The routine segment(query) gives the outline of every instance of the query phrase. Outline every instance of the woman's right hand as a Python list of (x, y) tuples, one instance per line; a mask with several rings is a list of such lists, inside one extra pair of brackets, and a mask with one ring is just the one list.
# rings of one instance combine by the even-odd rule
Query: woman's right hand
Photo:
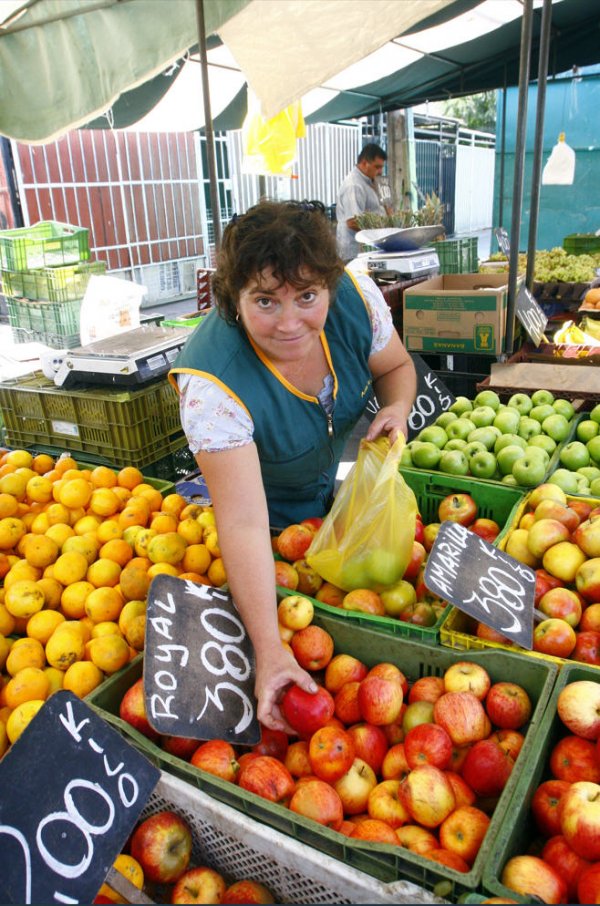
[(281, 730), (295, 735), (295, 731), (289, 726), (284, 717), (280, 705), (283, 694), (290, 685), (296, 684), (309, 693), (317, 693), (318, 687), (311, 675), (300, 667), (293, 656), (279, 644), (280, 652), (270, 652), (268, 656), (262, 659), (257, 659), (255, 686), (255, 695), (258, 701), (257, 715), (259, 722), (273, 730)]

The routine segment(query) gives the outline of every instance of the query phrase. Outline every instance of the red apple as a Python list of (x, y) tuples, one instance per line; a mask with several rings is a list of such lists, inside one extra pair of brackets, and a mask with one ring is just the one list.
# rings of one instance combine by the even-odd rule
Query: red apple
[(507, 729), (500, 729), (493, 732), (488, 738), (492, 739), (509, 755), (515, 760), (518, 756), (525, 740), (525, 736), (517, 730)]
[(415, 524), (415, 540), (423, 545), (424, 539), (424, 526), (421, 514), (418, 513), (416, 517)]
[(411, 824), (406, 824), (396, 830), (396, 836), (400, 845), (410, 851), (420, 855), (425, 855), (426, 853), (439, 847), (439, 842), (434, 834), (419, 825)]
[(542, 558), (542, 567), (565, 584), (574, 583), (579, 568), (586, 562), (586, 555), (576, 543), (567, 540), (557, 542), (547, 549)]
[(555, 778), (572, 783), (580, 781), (588, 781), (593, 783), (600, 784), (600, 762), (597, 758), (595, 742), (573, 735), (567, 735), (559, 740), (551, 750), (549, 762), (550, 770)]
[(411, 770), (408, 764), (403, 741), (390, 747), (386, 753), (381, 766), (381, 775), (384, 780), (389, 779), (403, 779)]
[(411, 686), (408, 697), (408, 703), (410, 704), (416, 701), (427, 701), (433, 703), (445, 692), (444, 678), (436, 676), (426, 676), (418, 679)]
[(589, 559), (600, 557), (600, 520), (597, 516), (593, 516), (593, 510), (588, 519), (580, 523), (573, 533), (573, 539)]
[(409, 686), (407, 678), (403, 672), (394, 664), (387, 662), (379, 662), (370, 669), (367, 675), (382, 677), (399, 682), (401, 686), (403, 694), (403, 698), (407, 696)]
[(322, 585), (324, 580), (308, 562), (306, 559), (302, 559), (294, 561), (293, 566), (298, 576), (297, 590), (303, 594), (313, 597)]
[(581, 598), (577, 593), (566, 587), (557, 587), (549, 590), (541, 597), (537, 605), (538, 609), (549, 618), (558, 618), (566, 620), (571, 626), (575, 628), (579, 625), (581, 619), (583, 607)]
[(439, 838), (442, 847), (458, 854), (470, 865), (472, 865), (478, 853), (488, 828), (490, 821), (489, 817), (481, 810), (473, 806), (467, 805), (456, 808), (442, 823), (439, 830)]
[(585, 739), (596, 740), (600, 737), (600, 683), (589, 680), (580, 680), (569, 683), (560, 691), (557, 701), (557, 711), (560, 718), (570, 732)]
[(460, 773), (468, 752), (474, 743), (470, 743), (463, 746), (457, 746), (453, 745), (452, 753), (449, 765), (449, 770)]
[[(576, 589), (584, 599), (590, 603), (594, 603), (600, 601), (600, 556), (597, 556), (584, 562), (579, 567), (575, 575), (575, 581)], [(600, 528), (600, 521), (596, 520), (596, 521)]]
[(316, 533), (323, 523), (323, 517), (308, 517), (300, 521), (300, 525), (304, 525), (313, 530), (313, 533)]
[(457, 493), (446, 496), (440, 503), (438, 507), (438, 518), (441, 523), (447, 520), (459, 523), (464, 526), (469, 526), (473, 523), (477, 516), (478, 508), (474, 499), (468, 493)]
[(316, 730), (310, 738), (309, 747), (309, 758), (313, 773), (321, 779), (329, 783), (334, 783), (348, 771), (355, 758), (355, 748), (352, 736), (345, 730), (327, 726)]
[(342, 687), (346, 682), (356, 681), (360, 682), (368, 674), (368, 668), (358, 659), (345, 653), (341, 653), (333, 657), (326, 667), (324, 684), (326, 689), (334, 696)]
[(222, 898), (227, 886), (225, 881), (219, 873), (211, 868), (203, 866), (188, 869), (176, 882), (171, 895), (171, 904), (218, 904), (222, 902)]
[(281, 625), (294, 632), (298, 630), (306, 628), (312, 621), (314, 614), (314, 607), (310, 599), (303, 594), (297, 594), (293, 595), (287, 595), (280, 600), (277, 610), (278, 621)]
[(443, 770), (448, 766), (452, 752), (452, 741), (448, 733), (443, 727), (436, 724), (420, 724), (409, 730), (404, 741), (404, 746), (407, 762), (411, 769), (423, 764), (431, 764)]
[(436, 539), (438, 533), (441, 526), (441, 522), (429, 522), (424, 528), (424, 536), (422, 542), (428, 554), (430, 552)]
[(380, 819), (374, 818), (368, 818), (359, 822), (352, 831), (349, 836), (354, 839), (358, 839), (375, 843), (391, 844), (397, 846), (398, 842), (394, 829), (386, 822)]
[(426, 558), (426, 551), (424, 546), (421, 541), (415, 540), (413, 543), (413, 547), (409, 561), (402, 577), (405, 580), (411, 581), (415, 579)]
[(579, 878), (577, 888), (577, 899), (579, 903), (587, 903), (591, 904), (600, 902), (600, 863), (595, 863), (584, 869)]
[(402, 800), (413, 820), (428, 828), (438, 827), (455, 808), (455, 796), (451, 785), (444, 772), (432, 765), (427, 764), (414, 768), (401, 782), (401, 792)]
[(119, 706), (119, 715), (121, 719), (125, 721), (146, 737), (154, 741), (158, 739), (159, 735), (149, 724), (146, 711), (143, 678), (142, 676), (125, 692)]
[(534, 511), (535, 522), (544, 519), (551, 519), (562, 522), (567, 528), (570, 534), (580, 525), (580, 518), (575, 509), (559, 501), (550, 499), (546, 499), (539, 502)]
[(280, 555), (286, 560), (292, 562), (303, 559), (314, 537), (315, 533), (309, 526), (300, 524), (293, 524), (286, 527), (277, 537), (277, 548)]
[(260, 757), (259, 753), (252, 751), (247, 751), (237, 757), (237, 761), (240, 771), (251, 761), (256, 759), (256, 758)]
[(261, 725), (261, 737), (259, 742), (251, 748), (253, 751), (260, 755), (270, 755), (284, 762), (289, 743), (288, 735), (284, 731), (272, 729)]
[[(559, 875), (564, 879), (567, 885), (567, 892), (568, 902), (573, 903), (577, 901), (577, 891), (579, 878), (584, 870), (591, 864), (578, 856), (562, 835), (557, 835), (550, 838), (545, 844), (541, 853), (542, 859), (554, 868)], [(593, 902), (592, 900), (580, 902)]]
[(472, 692), (447, 692), (434, 703), (434, 721), (446, 729), (454, 745), (459, 746), (482, 739), (489, 734), (489, 722), (481, 702)]
[(588, 605), (583, 611), (581, 619), (578, 628), (579, 632), (584, 632), (589, 631), (600, 632), (600, 603), (594, 603)]
[(334, 701), (330, 693), (323, 687), (319, 686), (316, 693), (308, 693), (295, 684), (286, 690), (282, 699), (282, 709), (287, 723), (301, 736), (308, 738), (331, 718), (334, 712)]
[(169, 754), (187, 761), (189, 761), (194, 752), (197, 748), (199, 743), (198, 739), (170, 735), (162, 736), (161, 743), (161, 747)]
[(386, 616), (385, 608), (379, 594), (372, 589), (362, 588), (356, 588), (345, 594), (342, 603), (342, 609), (354, 612), (360, 612), (380, 616)]
[(575, 646), (571, 655), (572, 659), (579, 662), (595, 665), (600, 665), (600, 632), (591, 630), (577, 632), (577, 636)]
[(466, 873), (471, 869), (468, 863), (458, 854), (442, 847), (424, 853), (425, 858), (429, 859), (459, 872)]
[(173, 811), (163, 809), (141, 822), (133, 832), (130, 844), (130, 855), (140, 863), (146, 880), (161, 883), (173, 883), (187, 870), (192, 853), (192, 834), (187, 822)]
[(236, 754), (233, 748), (228, 742), (218, 739), (213, 739), (198, 745), (189, 762), (195, 767), (231, 782), (236, 782), (239, 770), (239, 765), (236, 759)]
[(333, 656), (334, 646), (332, 636), (325, 630), (315, 624), (311, 624), (295, 632), (290, 643), (295, 657), (298, 662), (305, 670), (314, 671), (326, 668)]
[(299, 579), (297, 571), (292, 564), (284, 560), (275, 560), (275, 585), (293, 590), (298, 589)]
[(408, 705), (402, 717), (402, 726), (404, 737), (412, 727), (422, 723), (434, 723), (434, 703), (424, 700), (419, 700)]
[(354, 743), (355, 755), (368, 763), (377, 774), (380, 772), (385, 755), (389, 747), (386, 736), (381, 727), (368, 723), (358, 723), (349, 727), (348, 733)]
[(475, 793), (461, 776), (453, 771), (446, 770), (445, 774), (451, 785), (455, 796), (456, 804), (456, 808), (463, 806), (467, 806), (474, 805), (477, 797)]
[(402, 685), (396, 680), (377, 675), (369, 674), (360, 684), (358, 690), (358, 703), (363, 720), (376, 725), (393, 724), (399, 717), (403, 701)]
[(345, 683), (335, 695), (334, 704), (334, 708), (336, 717), (348, 726), (357, 723), (363, 719), (358, 700), (358, 693), (360, 686), (360, 682), (355, 681)]
[(592, 508), (591, 504), (584, 500), (580, 499), (571, 499), (567, 504), (570, 508), (574, 509), (578, 516), (579, 522), (582, 522), (589, 518)]
[(512, 641), (495, 629), (482, 622), (477, 622), (475, 632), (476, 637), (485, 640), (505, 645), (512, 646)]
[(313, 820), (322, 825), (337, 831), (340, 827), (344, 818), (342, 801), (338, 793), (329, 783), (319, 779), (305, 781), (296, 787), (289, 804), (290, 810)]
[(402, 800), (400, 793), (401, 780), (397, 779), (382, 780), (370, 792), (367, 805), (369, 816), (384, 821), (391, 827), (395, 829), (412, 820)]
[(384, 725), (382, 728), (387, 740), (389, 747), (403, 741), (405, 735), (402, 726), (402, 720), (407, 707), (406, 703), (403, 703), (400, 715), (398, 719), (395, 723)]
[(569, 658), (576, 644), (576, 634), (573, 628), (564, 620), (556, 618), (549, 618), (542, 621), (535, 626), (533, 634), (533, 650), (542, 653), (564, 658)]
[(470, 692), (481, 701), (485, 699), (491, 684), (491, 679), (486, 669), (477, 663), (469, 661), (458, 661), (447, 668), (443, 676), (445, 692)]
[(469, 526), (470, 530), (490, 543), (493, 543), (501, 531), (501, 526), (494, 520), (489, 518), (479, 517)]
[(561, 797), (570, 787), (570, 783), (562, 780), (552, 779), (541, 782), (535, 790), (530, 805), (534, 819), (539, 830), (544, 836), (549, 837), (560, 834), (560, 824), (558, 808)]
[(259, 882), (251, 879), (245, 879), (232, 883), (225, 891), (220, 902), (224, 904), (273, 904), (276, 902), (271, 892), (266, 886)]
[(262, 755), (249, 762), (239, 774), (239, 786), (244, 789), (270, 801), (287, 805), (294, 792), (295, 786), (295, 780), (282, 762), (270, 756)]
[(366, 810), (370, 791), (377, 785), (377, 777), (371, 767), (361, 759), (356, 757), (348, 772), (335, 782), (334, 787), (341, 799), (345, 816), (358, 815)]
[(496, 727), (503, 729), (518, 730), (529, 720), (532, 712), (532, 703), (526, 690), (521, 686), (513, 682), (501, 681), (492, 685), (488, 693), (485, 703), (485, 708), (489, 718)]
[(571, 846), (579, 856), (590, 861), (600, 861), (600, 784), (581, 781), (572, 784), (561, 798), (558, 808), (561, 832)]
[(329, 582), (324, 582), (317, 592), (315, 596), (317, 600), (330, 606), (337, 607), (341, 607), (345, 596), (346, 592)]
[(494, 741), (490, 739), (483, 739), (474, 743), (467, 754), (462, 769), (461, 775), (465, 781), (475, 792), (480, 797), (494, 797), (500, 794), (504, 788), (510, 776), (514, 763), (513, 759)]
[(393, 585), (381, 591), (380, 596), (385, 612), (387, 616), (401, 618), (405, 610), (416, 604), (417, 597), (414, 586), (409, 580), (402, 578)]
[(536, 606), (543, 595), (552, 588), (558, 587), (562, 587), (560, 580), (553, 576), (542, 568), (535, 569), (536, 581), (534, 593), (534, 603)]
[(564, 879), (558, 874), (554, 868), (540, 858), (530, 855), (520, 855), (510, 858), (502, 870), (501, 883), (506, 887), (525, 897), (538, 898), (548, 904), (560, 904), (566, 902), (567, 885)]
[(570, 537), (569, 529), (561, 522), (551, 519), (540, 519), (532, 524), (527, 533), (527, 547), (531, 554), (538, 560), (542, 560), (545, 554), (550, 548), (559, 543), (568, 541)]
[(284, 762), (285, 766), (295, 778), (298, 778), (312, 774), (312, 768), (309, 757), (308, 742), (305, 740), (298, 740), (290, 744), (287, 751)]

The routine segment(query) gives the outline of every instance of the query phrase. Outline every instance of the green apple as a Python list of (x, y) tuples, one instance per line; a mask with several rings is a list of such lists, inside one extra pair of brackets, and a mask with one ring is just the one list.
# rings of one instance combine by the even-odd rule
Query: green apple
[(555, 398), (552, 392), (548, 390), (539, 389), (535, 391), (531, 396), (532, 403), (535, 406), (542, 404), (552, 404)]
[(445, 411), (436, 418), (434, 423), (444, 429), (445, 429), (450, 422), (454, 420), (458, 417), (457, 413), (450, 411)]
[(511, 486), (517, 486), (517, 481), (511, 472), (510, 474), (503, 475), (500, 481), (504, 484)]
[(577, 470), (578, 474), (583, 475), (591, 485), (591, 482), (600, 477), (600, 470), (598, 467), (590, 465), (591, 466), (581, 467)]
[(600, 464), (600, 435), (591, 439), (587, 442), (586, 446), (591, 457), (594, 462)]
[(527, 415), (533, 406), (531, 399), (525, 392), (517, 392), (510, 397), (508, 401), (508, 405), (518, 410), (521, 415)]
[(518, 459), (526, 457), (525, 449), (517, 445), (508, 445), (499, 450), (496, 454), (496, 457), (499, 470), (504, 475), (512, 473), (514, 464)]
[(522, 415), (519, 421), (518, 434), (527, 441), (542, 432), (542, 425), (536, 420), (527, 416)]
[(469, 456), (469, 470), (474, 477), (482, 479), (492, 479), (495, 473), (497, 466), (496, 458), (494, 454), (484, 449)]
[(469, 411), (472, 411), (473, 407), (471, 400), (464, 396), (458, 396), (455, 400), (450, 406), (448, 411), (453, 412), (460, 416)]
[(542, 448), (534, 446), (528, 444), (525, 450), (526, 455), (533, 457), (538, 457), (544, 464), (545, 470), (547, 470), (549, 466), (550, 458), (549, 454)]
[(600, 479), (595, 479), (590, 482), (590, 494), (595, 497), (600, 496)]
[(389, 588), (382, 590), (380, 595), (386, 614), (393, 617), (398, 617), (405, 608), (416, 603), (417, 599), (416, 592), (414, 586), (406, 580), (401, 579)]
[(586, 477), (581, 474), (577, 480), (578, 486), (578, 494), (589, 494), (590, 484)]
[(499, 451), (505, 447), (511, 445), (517, 445), (524, 449), (526, 448), (527, 444), (525, 439), (514, 433), (506, 433), (508, 434), (503, 434), (498, 437), (494, 445), (494, 452), (497, 456)]
[(442, 452), (434, 442), (424, 441), (419, 443), (413, 450), (411, 454), (413, 465), (418, 468), (427, 469), (436, 469), (438, 465)]
[(439, 468), (443, 473), (462, 476), (467, 475), (469, 470), (469, 462), (467, 458), (461, 450), (444, 450), (440, 459)]
[(600, 426), (597, 422), (590, 419), (584, 419), (577, 424), (576, 431), (576, 439), (586, 443), (599, 434)]
[(396, 551), (388, 550), (381, 548), (376, 548), (367, 555), (365, 563), (370, 582), (366, 587), (376, 584), (387, 586), (394, 584), (401, 578), (405, 567), (400, 556)]
[(459, 450), (463, 451), (467, 445), (467, 441), (461, 438), (452, 438), (446, 443), (444, 450)]
[(557, 442), (547, 434), (542, 433), (529, 439), (527, 446), (531, 446), (543, 448), (551, 457), (557, 446)]
[(551, 404), (541, 404), (533, 406), (528, 416), (535, 419), (541, 423), (548, 417), (556, 414)]
[(561, 465), (566, 468), (574, 472), (579, 468), (590, 465), (590, 454), (586, 445), (578, 441), (572, 441), (560, 450), (559, 457)]
[(482, 442), (474, 440), (476, 441), (468, 441), (465, 447), (462, 448), (465, 455), (469, 458), (479, 452), (486, 452), (487, 448)]
[(370, 585), (369, 573), (366, 562), (364, 557), (350, 559), (342, 565), (340, 586), (345, 589), (364, 588), (368, 588)]
[(544, 433), (558, 443), (565, 441), (570, 432), (571, 428), (567, 419), (561, 413), (555, 413), (545, 418), (541, 423), (541, 427)]
[(546, 466), (542, 459), (538, 456), (534, 456), (525, 454), (513, 464), (512, 475), (516, 480), (518, 485), (522, 487), (535, 487), (543, 482), (546, 471)]
[(418, 434), (416, 439), (423, 442), (429, 442), (434, 444), (441, 450), (447, 442), (449, 438), (445, 430), (440, 425), (429, 425), (422, 429)]
[(556, 412), (564, 416), (569, 422), (574, 416), (575, 410), (571, 402), (563, 398), (557, 398), (552, 404)]
[(476, 427), (484, 427), (492, 424), (496, 416), (496, 410), (490, 406), (476, 406), (469, 414), (469, 419), (473, 422)]
[(593, 408), (589, 414), (590, 419), (596, 422), (600, 425), (600, 403)]
[(482, 443), (486, 449), (491, 450), (493, 448), (497, 438), (501, 435), (499, 431), (492, 426), (486, 426), (488, 427), (476, 428), (467, 436), (468, 443)]
[(411, 450), (407, 444), (402, 450), (400, 460), (400, 468), (409, 468), (413, 467)]
[(547, 480), (548, 483), (557, 485), (565, 494), (570, 495), (577, 494), (578, 490), (577, 474), (576, 473), (565, 468), (559, 468), (552, 473)]
[(495, 411), (500, 405), (501, 401), (499, 395), (494, 391), (489, 389), (478, 392), (474, 399), (474, 405), (477, 407), (484, 406), (493, 408)]
[(470, 432), (476, 428), (476, 426), (468, 417), (461, 416), (447, 426), (446, 431), (449, 439), (459, 438), (465, 440)]
[(504, 434), (516, 434), (518, 431), (520, 416), (518, 410), (508, 407), (497, 414), (494, 420), (493, 425), (499, 429)]

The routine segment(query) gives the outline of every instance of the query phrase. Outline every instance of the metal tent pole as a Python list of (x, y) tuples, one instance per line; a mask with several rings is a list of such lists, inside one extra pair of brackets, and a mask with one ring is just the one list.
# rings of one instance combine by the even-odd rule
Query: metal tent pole
[(539, 209), (543, 152), (543, 137), (548, 66), (552, 11), (552, 0), (543, 0), (539, 51), (536, 117), (532, 172), (531, 181), (531, 199), (527, 255), (526, 286), (531, 290), (533, 285)]
[(206, 46), (206, 39), (204, 9), (204, 0), (196, 0), (196, 6), (198, 37), (202, 82), (203, 99), (209, 178), (209, 185), (213, 224), (214, 240), (217, 251), (221, 242), (221, 230), (220, 205), (218, 191), (214, 137), (210, 100)]
[(520, 223), (523, 193), (528, 84), (531, 52), (533, 0), (524, 0), (521, 34), (517, 116), (511, 221), (508, 296), (505, 347), (505, 352), (510, 355), (513, 351), (514, 343), (514, 321), (516, 302), (520, 232)]

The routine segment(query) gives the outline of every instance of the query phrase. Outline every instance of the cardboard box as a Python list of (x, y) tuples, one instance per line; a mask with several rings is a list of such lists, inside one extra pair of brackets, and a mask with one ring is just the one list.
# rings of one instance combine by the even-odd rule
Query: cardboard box
[(407, 349), (420, 352), (469, 353), (497, 355), (502, 352), (506, 326), (506, 314), (508, 294), (508, 274), (455, 274), (438, 276), (407, 289), (404, 294), (403, 313), (403, 327), (404, 341)]

